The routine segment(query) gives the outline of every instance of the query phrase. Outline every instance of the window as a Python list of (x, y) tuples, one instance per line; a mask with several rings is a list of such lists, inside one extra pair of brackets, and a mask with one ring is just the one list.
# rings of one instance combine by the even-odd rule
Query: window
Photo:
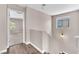
[(69, 17), (58, 17), (56, 20), (56, 29), (61, 29), (70, 27), (69, 26)]

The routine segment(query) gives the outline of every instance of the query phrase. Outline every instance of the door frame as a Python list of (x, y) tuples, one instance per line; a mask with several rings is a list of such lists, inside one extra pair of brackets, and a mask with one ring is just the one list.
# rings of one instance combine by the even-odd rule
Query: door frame
[[(10, 16), (9, 18), (10, 15), (10, 12), (9, 12), (11, 8), (8, 8), (7, 6), (7, 47), (8, 49), (10, 45), (9, 44), (9, 39), (10, 41), (9, 37), (10, 39), (9, 32), (10, 34), (9, 27)], [(23, 42), (21, 43), (25, 43), (25, 12), (21, 11), (23, 12)], [(15, 8), (14, 10), (16, 10)], [(18, 11), (19, 11), (19, 10), (18, 9)]]

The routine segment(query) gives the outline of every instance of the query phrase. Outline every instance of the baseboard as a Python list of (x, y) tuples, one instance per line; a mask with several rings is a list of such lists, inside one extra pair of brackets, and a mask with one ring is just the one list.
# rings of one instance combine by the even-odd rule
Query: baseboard
[(28, 45), (29, 44), (31, 44), (31, 42), (26, 42), (28, 43), (24, 43)]
[(0, 54), (2, 54), (8, 51), (7, 50), (7, 49), (0, 51)]
[(26, 42), (28, 43), (24, 43), (28, 45), (29, 44), (30, 44), (36, 48), (39, 52), (43, 53), (43, 51), (34, 44), (30, 42)]

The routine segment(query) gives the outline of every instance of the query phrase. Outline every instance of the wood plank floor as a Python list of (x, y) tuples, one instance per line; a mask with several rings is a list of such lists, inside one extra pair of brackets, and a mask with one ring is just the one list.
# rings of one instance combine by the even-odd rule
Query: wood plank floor
[(15, 45), (8, 48), (7, 51), (8, 54), (41, 54), (38, 50), (31, 45), (32, 44), (27, 45), (23, 43), (21, 43), (16, 45)]

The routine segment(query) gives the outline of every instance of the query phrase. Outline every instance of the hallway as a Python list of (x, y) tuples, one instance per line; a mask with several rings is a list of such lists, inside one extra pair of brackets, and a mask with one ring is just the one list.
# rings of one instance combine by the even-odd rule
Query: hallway
[[(8, 54), (40, 54), (45, 53), (50, 54), (48, 53), (53, 54), (65, 53), (72, 54), (79, 54), (79, 25), (78, 27), (79, 23), (79, 4), (74, 4), (76, 5), (72, 4), (23, 4), (25, 5), (21, 4), (1, 4), (0, 7), (0, 16), (1, 14), (0, 19), (0, 52), (1, 54), (6, 52), (7, 50), (8, 52)], [(28, 44), (29, 43), (31, 44)]]

